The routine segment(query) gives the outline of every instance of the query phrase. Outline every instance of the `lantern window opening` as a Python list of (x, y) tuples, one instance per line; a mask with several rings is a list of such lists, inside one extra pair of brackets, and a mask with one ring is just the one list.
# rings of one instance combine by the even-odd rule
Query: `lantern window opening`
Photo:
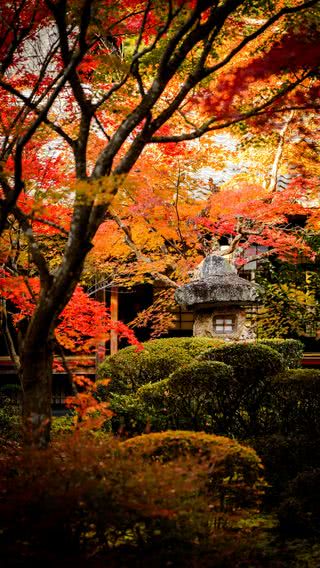
[(224, 316), (219, 315), (214, 317), (214, 329), (215, 333), (220, 334), (224, 334), (233, 333), (235, 330), (235, 318), (231, 316), (227, 315), (222, 315)]

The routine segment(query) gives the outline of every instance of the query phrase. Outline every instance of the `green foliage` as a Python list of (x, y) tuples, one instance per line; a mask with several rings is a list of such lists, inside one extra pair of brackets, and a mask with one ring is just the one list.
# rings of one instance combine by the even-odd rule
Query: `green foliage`
[[(315, 336), (315, 323), (319, 318), (319, 302), (315, 299), (319, 296), (320, 284), (320, 278), (315, 264), (291, 264), (277, 260), (264, 262), (263, 269), (257, 272), (257, 281), (263, 290), (262, 301), (264, 305), (263, 309), (259, 310), (257, 325), (258, 336), (262, 338), (285, 337)], [(317, 252), (319, 244), (311, 239), (308, 244)]]
[(164, 401), (168, 394), (168, 390), (169, 378), (153, 383), (148, 383), (139, 388), (137, 392), (137, 396), (147, 404), (155, 407), (159, 408), (163, 407)]
[(302, 369), (289, 370), (275, 379), (272, 384), (270, 403), (273, 413), (273, 420), (277, 425), (278, 431), (285, 435), (293, 434), (314, 438), (320, 435), (320, 370), (314, 369)]
[(150, 350), (155, 351), (160, 351), (167, 350), (173, 348), (179, 348), (186, 350), (191, 357), (196, 357), (202, 352), (206, 350), (211, 347), (214, 348), (223, 345), (224, 341), (217, 339), (210, 338), (206, 337), (180, 337), (178, 338), (165, 338), (155, 339), (144, 343), (144, 346)]
[(73, 415), (68, 414), (68, 415), (61, 416), (57, 417), (55, 415), (52, 419), (51, 428), (51, 433), (53, 437), (59, 436), (72, 433), (73, 431), (74, 422), (73, 419)]
[(216, 433), (229, 434), (231, 423), (237, 402), (236, 397), (238, 390), (238, 384), (234, 376), (232, 367), (220, 362), (195, 362), (172, 373), (167, 382), (166, 403), (175, 425), (178, 429), (204, 430)]
[(172, 372), (183, 365), (190, 363), (195, 356), (207, 349), (209, 345), (218, 345), (222, 343), (205, 338), (166, 338), (149, 341), (143, 344), (143, 350), (139, 351), (134, 347), (128, 347), (119, 351), (117, 354), (107, 357), (100, 367), (99, 372), (99, 379), (111, 377), (110, 391), (124, 394), (134, 392), (142, 385), (151, 382), (155, 382), (165, 378)]
[(264, 484), (262, 477), (262, 468), (260, 460), (252, 449), (241, 445), (235, 441), (224, 437), (185, 431), (168, 431), (163, 433), (147, 434), (128, 440), (122, 444), (130, 453), (142, 455), (147, 462), (173, 463), (180, 458), (186, 459), (192, 457), (196, 468), (196, 463), (201, 463), (205, 466), (206, 477), (201, 470), (203, 491), (208, 490), (209, 506), (214, 516), (214, 526), (231, 526), (250, 511), (255, 510), (260, 500)]
[(117, 393), (110, 393), (110, 408), (114, 413), (113, 417), (106, 423), (105, 427), (108, 428), (111, 426), (113, 433), (123, 436), (134, 436), (150, 430), (155, 431), (162, 430), (167, 427), (167, 422), (166, 417), (162, 415), (161, 411), (157, 411), (154, 407), (149, 405), (141, 398), (135, 394), (122, 395)]
[(320, 371), (315, 369), (305, 369), (291, 369), (276, 377), (270, 384), (261, 402), (257, 431), (253, 433), (249, 442), (256, 450), (260, 456), (265, 466), (266, 478), (270, 485), (268, 492), (268, 500), (272, 503), (278, 503), (289, 482), (299, 474), (311, 468), (320, 468)]
[(268, 339), (260, 340), (258, 343), (265, 345), (279, 352), (283, 357), (285, 364), (287, 368), (296, 368), (301, 366), (301, 360), (303, 355), (304, 349), (304, 345), (301, 341), (292, 339), (282, 339), (279, 338), (275, 339)]
[[(229, 418), (230, 428), (228, 433), (241, 439), (259, 434), (265, 418), (263, 406), (265, 398), (271, 379), (284, 369), (284, 362), (281, 355), (269, 347), (255, 343), (240, 344), (236, 343), (230, 343), (218, 348), (209, 350), (199, 356), (199, 360), (220, 361), (228, 365), (232, 366), (236, 382), (228, 385), (231, 390), (226, 392), (226, 396), (236, 403), (229, 407)], [(228, 408), (225, 404), (226, 412), (228, 412)]]
[(216, 361), (220, 361), (232, 366), (238, 380), (247, 384), (252, 384), (257, 382), (262, 378), (269, 378), (276, 375), (284, 370), (284, 363), (283, 359), (279, 353), (269, 347), (255, 343), (228, 343), (221, 347), (208, 350), (199, 356), (199, 360)]
[(19, 440), (21, 435), (21, 411), (18, 405), (10, 398), (4, 395), (0, 395), (0, 432), (2, 437), (9, 440)]
[(104, 362), (99, 369), (99, 378), (111, 377), (110, 391), (125, 394), (136, 391), (142, 385), (149, 382), (154, 382), (164, 378), (181, 365), (189, 363), (192, 360), (185, 350), (175, 348), (165, 351), (154, 352), (146, 348), (142, 351), (138, 351), (133, 347), (128, 347), (107, 359), (106, 364), (107, 371), (106, 372)]
[[(175, 429), (203, 430), (211, 433), (234, 436), (241, 439), (267, 431), (270, 419), (269, 386), (272, 375), (284, 369), (284, 363), (280, 354), (266, 346), (258, 344), (224, 344), (223, 346), (208, 350), (199, 356), (200, 360), (180, 368), (173, 372), (168, 379), (141, 387), (137, 392), (137, 396), (147, 404), (152, 415), (162, 416), (161, 428), (168, 427)], [(160, 424), (155, 419), (153, 425)]]
[(280, 507), (278, 512), (280, 524), (280, 528), (283, 534), (290, 537), (295, 536), (301, 537), (306, 536), (319, 535), (320, 527), (320, 468), (300, 473), (289, 485), (285, 498)]

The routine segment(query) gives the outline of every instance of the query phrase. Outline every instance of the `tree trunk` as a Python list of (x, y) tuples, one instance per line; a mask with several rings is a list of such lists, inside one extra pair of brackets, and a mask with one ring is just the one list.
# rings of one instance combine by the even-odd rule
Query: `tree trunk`
[(22, 354), (22, 373), (23, 401), (23, 428), (24, 442), (28, 445), (32, 445), (39, 448), (46, 448), (50, 440), (51, 414), (52, 378), (53, 349), (51, 339), (43, 337), (40, 342), (35, 339), (31, 340), (27, 338), (24, 344)]

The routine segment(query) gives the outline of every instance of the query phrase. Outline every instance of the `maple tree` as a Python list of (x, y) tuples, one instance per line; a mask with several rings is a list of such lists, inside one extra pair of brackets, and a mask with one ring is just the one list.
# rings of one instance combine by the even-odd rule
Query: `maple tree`
[[(153, 305), (144, 310), (130, 323), (134, 326), (151, 326), (153, 337), (165, 333), (174, 321), (174, 288), (190, 278), (190, 274), (208, 252), (231, 255), (239, 268), (250, 261), (275, 256), (288, 262), (298, 263), (304, 255), (311, 263), (316, 259), (317, 249), (310, 246), (310, 235), (317, 230), (319, 210), (314, 200), (318, 195), (318, 182), (316, 176), (319, 170), (316, 156), (297, 151), (298, 141), (292, 151), (291, 138), (295, 140), (302, 124), (305, 137), (315, 143), (314, 132), (306, 131), (305, 123), (311, 122), (305, 112), (290, 118), (289, 140), (283, 140), (284, 124), (287, 132), (289, 124), (286, 116), (268, 120), (262, 134), (260, 125), (248, 123), (245, 136), (234, 131), (223, 142), (207, 136), (201, 144), (186, 143), (176, 156), (168, 147), (149, 149), (143, 156), (118, 193), (108, 213), (108, 220), (101, 224), (94, 241), (95, 245), (87, 260), (85, 274), (87, 278), (98, 270), (106, 284), (124, 286), (156, 281), (164, 287), (156, 296)], [(204, 179), (197, 175), (203, 166), (213, 174), (224, 170), (228, 179), (217, 186), (211, 178)], [(274, 187), (280, 172), (291, 174), (283, 188)], [(306, 227), (292, 226), (290, 219), (297, 216), (307, 220)], [(221, 237), (230, 244), (221, 249)], [(280, 136), (274, 134), (276, 125)]]
[[(0, 179), (2, 188), (0, 230), (7, 242), (10, 254), (3, 253), (3, 263), (16, 272), (15, 249), (10, 234), (15, 226), (27, 244), (24, 261), (39, 279), (40, 287), (34, 310), (26, 322), (20, 353), (22, 373), (24, 418), (32, 431), (35, 444), (46, 445), (49, 439), (53, 333), (80, 279), (86, 257), (92, 248), (95, 235), (106, 217), (112, 200), (148, 146), (168, 144), (168, 155), (179, 154), (179, 144), (258, 116), (268, 116), (291, 109), (315, 108), (319, 101), (319, 84), (317, 72), (320, 52), (319, 31), (319, 8), (317, 0), (301, 1), (189, 0), (127, 0), (123, 2), (86, 0), (19, 0), (2, 4), (1, 11), (0, 44), (1, 136)], [(39, 224), (54, 232), (58, 245), (54, 260), (39, 235)]]

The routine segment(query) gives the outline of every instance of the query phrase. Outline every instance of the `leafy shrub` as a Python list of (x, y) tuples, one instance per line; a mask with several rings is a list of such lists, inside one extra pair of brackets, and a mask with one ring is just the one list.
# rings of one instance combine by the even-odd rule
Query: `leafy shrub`
[(238, 403), (237, 397), (238, 389), (238, 383), (235, 379), (231, 367), (219, 362), (201, 362), (197, 361), (177, 370), (171, 374), (169, 378), (142, 386), (137, 392), (137, 396), (147, 405), (152, 415), (156, 415), (159, 419), (153, 423), (152, 431), (168, 429), (201, 430), (227, 435), (231, 429), (231, 422), (233, 422)]
[(3, 437), (9, 440), (19, 440), (21, 433), (21, 411), (18, 405), (10, 398), (2, 394), (0, 397), (0, 432)]
[[(217, 530), (213, 525), (212, 506), (217, 507), (223, 518), (227, 510), (230, 523), (255, 505), (259, 497), (261, 467), (258, 459), (253, 451), (227, 439), (192, 440), (192, 435), (183, 437), (194, 447), (196, 455), (187, 452), (171, 461), (147, 460), (142, 457), (141, 445), (129, 448), (110, 437), (102, 439), (80, 435), (56, 440), (48, 450), (22, 450), (14, 443), (4, 445), (0, 462), (0, 549), (1, 557), (16, 565), (13, 559), (19, 559), (19, 564), (34, 562), (55, 565), (57, 561), (67, 561), (62, 565), (72, 565), (81, 559), (83, 563), (105, 555), (105, 563), (100, 565), (121, 565), (121, 551), (132, 550), (135, 555), (156, 546), (159, 551), (168, 545), (175, 550), (191, 550), (195, 542), (206, 543)], [(114, 551), (118, 562), (108, 564), (108, 557)], [(146, 440), (146, 448), (152, 448)]]
[(59, 436), (72, 433), (74, 429), (74, 416), (71, 414), (67, 414), (63, 416), (57, 416), (52, 417), (51, 429), (51, 433), (53, 437)]
[(237, 405), (238, 382), (234, 379), (233, 368), (220, 362), (196, 362), (177, 370), (171, 374), (167, 382), (167, 404), (175, 421), (176, 427), (181, 429), (204, 430), (216, 433), (228, 434), (230, 430), (230, 420), (233, 420)]
[(199, 356), (199, 360), (216, 361), (220, 361), (228, 365), (232, 366), (236, 380), (238, 381), (236, 396), (237, 402), (237, 407), (234, 411), (233, 435), (241, 439), (254, 435), (258, 435), (264, 427), (266, 418), (264, 408), (266, 396), (270, 390), (269, 386), (271, 379), (284, 369), (284, 362), (282, 356), (274, 350), (269, 347), (253, 343), (242, 344), (236, 343), (231, 343), (218, 348), (209, 350)]
[(206, 337), (180, 337), (178, 338), (163, 338), (151, 340), (143, 344), (147, 349), (154, 351), (162, 351), (174, 348), (183, 349), (187, 351), (190, 356), (195, 357), (205, 350), (223, 345), (225, 341)]
[(279, 432), (285, 435), (303, 435), (312, 439), (316, 437), (320, 437), (320, 369), (303, 369), (289, 370), (276, 378), (272, 383), (271, 393), (272, 392), (271, 402), (273, 413), (273, 421)]
[(214, 525), (224, 526), (233, 524), (251, 511), (255, 510), (260, 499), (264, 483), (262, 479), (262, 468), (260, 460), (252, 448), (245, 447), (233, 440), (223, 437), (200, 433), (184, 431), (168, 431), (163, 433), (147, 434), (125, 441), (123, 445), (131, 455), (141, 455), (148, 462), (173, 463), (181, 457), (185, 459), (193, 456), (195, 472), (197, 468), (196, 464), (201, 463), (205, 465), (206, 476), (201, 470), (203, 491), (208, 492), (209, 506), (214, 516)]
[(168, 376), (172, 371), (181, 366), (190, 362), (192, 359), (185, 349), (173, 348), (165, 350), (155, 350), (149, 349), (147, 345), (142, 351), (138, 351), (133, 347), (128, 347), (120, 351), (116, 354), (107, 358), (101, 366), (99, 370), (99, 378), (108, 377), (112, 379), (110, 385), (110, 391), (125, 394), (136, 391), (140, 386), (149, 382), (155, 382)]
[(142, 385), (151, 382), (155, 382), (165, 378), (172, 372), (178, 368), (191, 362), (198, 355), (210, 347), (222, 345), (221, 341), (208, 338), (199, 337), (181, 338), (164, 338), (149, 341), (143, 344), (143, 350), (139, 351), (133, 346), (120, 350), (117, 354), (107, 357), (100, 367), (99, 372), (99, 378), (106, 378), (111, 377), (110, 391), (125, 394), (136, 390)]
[(311, 439), (305, 436), (273, 434), (274, 435), (256, 437), (245, 442), (255, 449), (261, 459), (265, 469), (265, 478), (268, 484), (265, 498), (268, 506), (278, 505), (282, 498), (284, 492), (287, 490), (289, 482), (295, 478), (300, 473), (308, 469), (320, 467), (320, 438), (315, 438)]
[(203, 353), (199, 356), (199, 360), (220, 361), (232, 366), (234, 369), (235, 374), (239, 381), (246, 383), (252, 383), (261, 379), (261, 377), (272, 377), (284, 370), (284, 362), (282, 356), (273, 349), (269, 347), (255, 343), (228, 343), (223, 346), (208, 350)]
[(320, 529), (320, 468), (300, 473), (289, 485), (285, 499), (279, 508), (278, 513), (281, 531), (287, 536), (306, 536), (319, 535)]
[(262, 339), (264, 340), (259, 340), (258, 344), (266, 345), (279, 352), (283, 357), (285, 364), (286, 368), (296, 368), (301, 366), (301, 360), (303, 355), (304, 349), (304, 344), (300, 341), (292, 339)]
[(154, 407), (159, 409), (163, 407), (165, 400), (168, 395), (168, 391), (169, 377), (160, 381), (153, 383), (148, 383), (144, 385), (137, 390), (137, 396), (147, 404)]
[(110, 393), (110, 407), (114, 414), (110, 422), (105, 425), (107, 429), (110, 425), (114, 434), (120, 435), (125, 437), (138, 435), (150, 430), (155, 431), (163, 430), (168, 427), (166, 416), (162, 414), (161, 410), (158, 410), (152, 405), (147, 404), (144, 400), (135, 394), (122, 395), (117, 393)]

